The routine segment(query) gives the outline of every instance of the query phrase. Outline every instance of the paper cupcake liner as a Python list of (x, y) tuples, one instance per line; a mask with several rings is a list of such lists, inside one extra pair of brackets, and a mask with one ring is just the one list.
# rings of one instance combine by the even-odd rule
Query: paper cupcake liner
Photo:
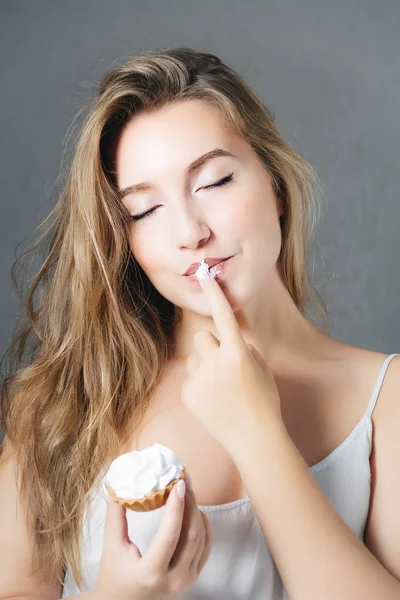
[(163, 489), (155, 491), (153, 494), (144, 498), (136, 499), (127, 499), (119, 498), (111, 487), (105, 483), (104, 486), (112, 500), (118, 503), (122, 506), (128, 509), (140, 512), (143, 512), (155, 510), (166, 504), (170, 493), (172, 491), (173, 487), (178, 481), (186, 476), (186, 468), (184, 467), (180, 477), (173, 480)]

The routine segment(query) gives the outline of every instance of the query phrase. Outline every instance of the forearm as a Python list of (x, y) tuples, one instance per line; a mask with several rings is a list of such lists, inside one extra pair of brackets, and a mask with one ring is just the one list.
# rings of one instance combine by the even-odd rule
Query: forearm
[(247, 442), (239, 443), (231, 454), (239, 471), (261, 529), (278, 568), (290, 600), (353, 600), (360, 598), (364, 600), (393, 600), (400, 597), (400, 582), (390, 574), (339, 516), (315, 480), (305, 461), (288, 435), (283, 424), (259, 422), (254, 423), (252, 434)]

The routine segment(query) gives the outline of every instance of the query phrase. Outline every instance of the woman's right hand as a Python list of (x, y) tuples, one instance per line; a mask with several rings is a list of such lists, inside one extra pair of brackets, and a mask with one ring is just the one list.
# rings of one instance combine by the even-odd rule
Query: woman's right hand
[(194, 584), (209, 557), (212, 540), (212, 532), (208, 517), (198, 509), (194, 492), (187, 487), (184, 499), (177, 496), (176, 483), (169, 495), (160, 525), (147, 552), (142, 556), (138, 548), (129, 538), (126, 514), (127, 509), (108, 498), (103, 549), (98, 580), (92, 595), (96, 600), (114, 598), (121, 600), (161, 600), (183, 592)]

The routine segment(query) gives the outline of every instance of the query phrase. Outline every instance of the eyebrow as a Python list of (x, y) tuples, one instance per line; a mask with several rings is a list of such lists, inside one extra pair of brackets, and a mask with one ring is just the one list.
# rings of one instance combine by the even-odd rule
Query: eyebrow
[[(199, 169), (208, 161), (214, 158), (227, 156), (235, 158), (235, 155), (228, 151), (219, 147), (208, 152), (196, 159), (187, 167), (185, 171), (185, 175), (187, 176)], [(126, 196), (133, 193), (138, 192), (146, 191), (152, 188), (154, 184), (150, 182), (144, 182), (135, 184), (119, 190), (119, 195), (121, 200)]]

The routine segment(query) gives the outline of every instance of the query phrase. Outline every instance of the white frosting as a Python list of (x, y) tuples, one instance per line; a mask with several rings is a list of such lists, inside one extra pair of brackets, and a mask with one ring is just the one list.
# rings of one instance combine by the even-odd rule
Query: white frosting
[(205, 280), (209, 279), (211, 274), (215, 279), (215, 277), (221, 270), (220, 266), (216, 265), (210, 269), (209, 268), (208, 264), (206, 263), (204, 259), (203, 259), (195, 273), (198, 279)]
[[(182, 473), (184, 466), (171, 449), (155, 442), (152, 446), (147, 447), (140, 451), (135, 450), (118, 456), (111, 464), (103, 480), (103, 484), (107, 482), (119, 498), (126, 499), (139, 499), (150, 495), (156, 491), (164, 489), (172, 480), (179, 478)], [(103, 492), (107, 493), (104, 487)]]

